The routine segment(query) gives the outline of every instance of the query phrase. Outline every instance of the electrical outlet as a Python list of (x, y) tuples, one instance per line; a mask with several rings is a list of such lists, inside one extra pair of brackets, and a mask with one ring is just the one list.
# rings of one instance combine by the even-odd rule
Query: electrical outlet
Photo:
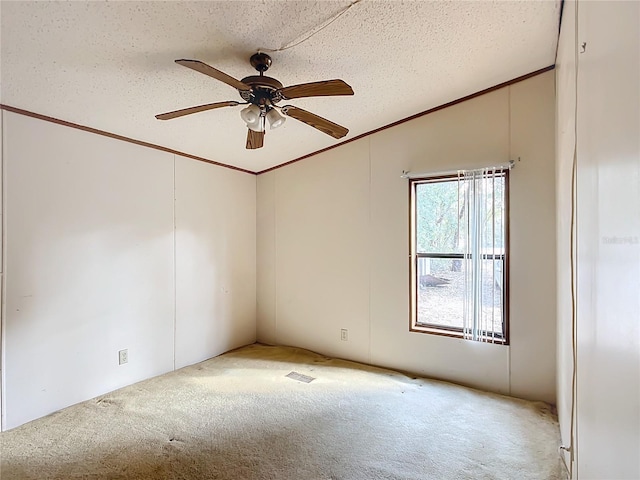
[(128, 349), (124, 349), (119, 351), (119, 365), (122, 365), (128, 363)]
[(341, 329), (341, 340), (344, 341), (348, 341), (348, 330), (346, 329)]

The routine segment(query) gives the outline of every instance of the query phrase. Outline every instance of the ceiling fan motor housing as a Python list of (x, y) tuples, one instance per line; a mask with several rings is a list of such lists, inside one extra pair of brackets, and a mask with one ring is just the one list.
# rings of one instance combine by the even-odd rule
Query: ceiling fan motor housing
[(251, 90), (238, 90), (240, 95), (244, 101), (257, 105), (266, 111), (274, 104), (278, 102), (283, 98), (279, 90), (284, 86), (277, 80), (270, 77), (264, 76), (264, 72), (271, 66), (272, 60), (270, 56), (261, 52), (253, 54), (250, 58), (250, 64), (261, 74), (243, 78), (242, 82), (251, 87)]
[(256, 75), (243, 78), (242, 82), (250, 86), (252, 90), (239, 90), (240, 95), (244, 101), (255, 104), (259, 106), (263, 105), (274, 104), (282, 100), (282, 95), (278, 90), (284, 87), (279, 81), (273, 78), (261, 75), (259, 76)]

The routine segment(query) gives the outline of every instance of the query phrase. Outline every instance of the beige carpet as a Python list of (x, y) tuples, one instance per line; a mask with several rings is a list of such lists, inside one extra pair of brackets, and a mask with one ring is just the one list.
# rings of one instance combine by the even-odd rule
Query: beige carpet
[[(140, 383), (66, 409), (0, 435), (0, 479), (294, 479), (298, 480), (397, 479), (467, 479), (550, 480), (563, 478), (558, 458), (559, 435), (557, 422), (548, 405), (523, 401), (430, 380), (414, 379), (392, 371), (331, 359), (300, 349), (252, 345), (190, 367)], [(316, 378), (309, 384), (285, 376), (292, 371)]]

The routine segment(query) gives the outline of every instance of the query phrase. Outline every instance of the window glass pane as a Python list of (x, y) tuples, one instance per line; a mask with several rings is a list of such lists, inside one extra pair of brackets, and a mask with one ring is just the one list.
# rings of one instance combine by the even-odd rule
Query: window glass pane
[(460, 231), (458, 221), (461, 212), (459, 210), (458, 182), (455, 180), (416, 184), (416, 218), (415, 222), (416, 234), (416, 251), (420, 253), (461, 253), (459, 238)]
[(418, 258), (416, 285), (417, 285), (417, 323), (451, 327), (462, 328), (463, 316), (464, 282), (462, 267), (462, 260), (452, 259)]
[[(416, 271), (417, 299), (417, 324), (450, 327), (462, 329), (465, 297), (465, 280), (472, 281), (465, 274), (465, 260), (424, 258), (418, 258)], [(499, 337), (503, 332), (502, 306), (503, 286), (503, 260), (483, 260), (480, 273), (482, 280), (477, 293), (480, 297), (478, 318), (480, 330), (488, 333), (490, 337), (492, 332)], [(470, 289), (469, 295), (473, 295), (473, 289)], [(469, 297), (468, 301), (472, 303), (473, 299)]]

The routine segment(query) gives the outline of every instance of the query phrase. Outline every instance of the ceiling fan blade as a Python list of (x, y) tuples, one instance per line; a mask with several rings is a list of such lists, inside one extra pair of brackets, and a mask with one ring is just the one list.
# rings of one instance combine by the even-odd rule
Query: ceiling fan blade
[(281, 108), (282, 113), (288, 116), (292, 117), (317, 129), (337, 139), (344, 137), (348, 133), (348, 129), (312, 113), (294, 106), (287, 105)]
[(187, 67), (221, 81), (239, 90), (251, 90), (250, 86), (204, 63), (197, 60), (180, 59), (174, 61), (183, 66)]
[(239, 102), (231, 101), (226, 101), (224, 102), (220, 102), (202, 105), (183, 109), (156, 115), (156, 118), (160, 120), (166, 120), (175, 118), (191, 114), (209, 110), (218, 108), (231, 106), (235, 106), (239, 105)]
[(264, 143), (264, 139), (265, 131), (256, 131), (249, 129), (248, 130), (246, 145), (246, 149), (255, 149), (262, 148)]
[(284, 99), (290, 99), (306, 97), (325, 96), (354, 95), (353, 89), (348, 84), (343, 81), (338, 79), (333, 80), (329, 80), (302, 84), (282, 88), (279, 91)]

